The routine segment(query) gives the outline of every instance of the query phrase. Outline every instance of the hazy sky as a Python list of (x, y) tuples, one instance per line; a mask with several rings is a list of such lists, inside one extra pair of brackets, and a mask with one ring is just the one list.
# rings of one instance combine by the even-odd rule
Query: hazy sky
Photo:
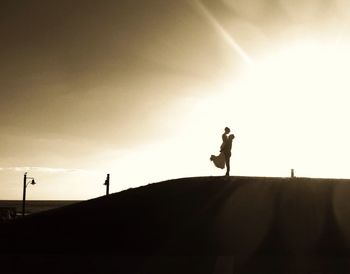
[[(319, 98), (318, 89), (325, 84), (313, 85), (329, 71), (313, 74), (307, 88), (303, 91), (304, 77), (316, 62), (327, 58), (333, 61), (332, 53), (324, 57), (325, 50), (334, 51), (334, 46), (340, 46), (339, 52), (347, 52), (347, 39), (350, 7), (346, 1), (244, 0), (199, 1), (194, 0), (96, 1), (83, 0), (69, 1), (12, 1), (1, 1), (0, 16), (0, 97), (1, 124), (0, 145), (0, 199), (21, 199), (23, 173), (27, 171), (37, 179), (38, 184), (28, 190), (28, 199), (85, 199), (102, 195), (104, 191), (103, 183), (107, 173), (111, 173), (111, 190), (115, 191), (148, 183), (177, 177), (218, 175), (224, 172), (215, 169), (209, 160), (210, 154), (217, 154), (223, 127), (230, 126), (237, 137), (233, 149), (232, 174), (239, 175), (288, 176), (289, 168), (295, 168), (299, 174), (314, 176), (350, 176), (345, 169), (348, 153), (346, 123), (347, 112), (332, 112), (332, 116), (323, 115), (336, 91), (340, 100), (332, 102), (332, 110), (338, 111), (346, 97), (346, 75), (333, 77), (328, 91)], [(305, 66), (300, 63), (291, 71), (288, 56), (299, 56), (303, 60), (318, 50), (322, 54), (313, 56)], [(320, 150), (327, 152), (325, 159), (333, 157), (332, 161), (316, 165), (313, 156), (320, 160)], [(325, 167), (336, 160), (340, 168), (324, 174)], [(338, 61), (331, 70), (348, 71), (345, 63)], [(324, 138), (318, 139), (324, 126), (333, 133)], [(342, 84), (345, 92), (333, 89), (332, 80)], [(285, 77), (295, 73), (299, 75), (294, 81)], [(335, 150), (329, 149), (334, 143), (343, 144)], [(289, 92), (281, 91), (282, 85), (287, 85)], [(349, 60), (337, 55), (336, 60)], [(299, 76), (301, 66), (305, 70)]]

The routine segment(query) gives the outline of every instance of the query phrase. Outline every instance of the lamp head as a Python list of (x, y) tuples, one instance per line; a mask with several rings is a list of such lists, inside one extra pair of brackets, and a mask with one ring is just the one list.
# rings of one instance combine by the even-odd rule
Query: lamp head
[(31, 184), (34, 185), (36, 184), (35, 180), (33, 179), (32, 178)]

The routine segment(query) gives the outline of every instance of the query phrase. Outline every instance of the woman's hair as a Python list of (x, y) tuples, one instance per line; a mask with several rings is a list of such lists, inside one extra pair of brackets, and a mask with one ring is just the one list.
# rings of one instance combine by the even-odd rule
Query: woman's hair
[(225, 131), (229, 131), (231, 130), (227, 127), (225, 127)]

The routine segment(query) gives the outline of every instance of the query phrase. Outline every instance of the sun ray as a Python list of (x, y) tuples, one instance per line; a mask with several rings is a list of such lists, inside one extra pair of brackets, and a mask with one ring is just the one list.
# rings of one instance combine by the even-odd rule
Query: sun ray
[(204, 4), (199, 0), (194, 0), (193, 2), (198, 11), (207, 19), (210, 24), (217, 32), (223, 39), (243, 60), (246, 64), (252, 64), (252, 60), (251, 58), (231, 35), (225, 29), (212, 14)]

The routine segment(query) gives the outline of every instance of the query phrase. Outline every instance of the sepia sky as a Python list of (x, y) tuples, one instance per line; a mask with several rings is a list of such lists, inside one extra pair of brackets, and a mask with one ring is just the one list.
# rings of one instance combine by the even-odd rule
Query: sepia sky
[(111, 174), (111, 192), (177, 177), (221, 175), (224, 171), (215, 169), (209, 160), (210, 154), (218, 154), (223, 127), (229, 126), (236, 135), (232, 153), (232, 175), (263, 176), (288, 176), (290, 168), (296, 168), (296, 176), (329, 177), (350, 177), (347, 166), (350, 156), (347, 101), (350, 84), (347, 75), (350, 65), (349, 45), (348, 41), (350, 5), (344, 0), (188, 0), (170, 1), (166, 0), (42, 1), (1, 1), (0, 16), (0, 125), (0, 199), (21, 199), (24, 171), (36, 179), (37, 185), (29, 187), (27, 199), (85, 199), (103, 195), (105, 191), (103, 183), (107, 173)]

